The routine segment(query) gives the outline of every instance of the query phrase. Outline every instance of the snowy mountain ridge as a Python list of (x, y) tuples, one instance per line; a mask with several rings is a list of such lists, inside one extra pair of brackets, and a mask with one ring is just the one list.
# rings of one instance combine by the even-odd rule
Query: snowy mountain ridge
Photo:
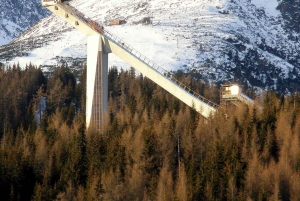
[[(81, 0), (74, 0), (69, 3), (90, 18), (105, 25), (105, 29), (120, 37), (126, 42), (168, 71), (181, 69), (185, 71), (198, 73), (200, 78), (212, 80), (220, 83), (233, 81), (248, 86), (253, 86), (265, 89), (269, 88), (278, 90), (284, 93), (300, 88), (300, 80), (299, 34), (292, 24), (288, 24), (286, 20), (290, 14), (286, 10), (284, 5), (289, 1), (265, 0), (204, 0), (200, 1), (188, 0), (183, 1), (175, 0), (142, 0), (134, 1), (128, 0), (118, 1), (108, 0), (104, 1), (94, 0), (87, 1)], [(54, 15), (50, 16), (42, 20), (19, 37), (14, 40), (15, 43), (28, 40), (32, 44), (41, 44), (37, 46), (33, 45), (31, 49), (21, 50), (27, 54), (16, 55), (8, 63), (17, 63), (24, 66), (29, 63), (44, 66), (54, 66), (63, 59), (70, 58), (86, 58), (86, 37)], [(109, 60), (109, 66), (129, 67), (128, 65), (110, 53)], [(124, 19), (128, 23), (118, 26), (107, 26), (111, 20)], [(147, 26), (136, 23), (145, 17), (151, 17), (153, 25)], [(48, 34), (52, 37), (47, 39), (37, 39)]]

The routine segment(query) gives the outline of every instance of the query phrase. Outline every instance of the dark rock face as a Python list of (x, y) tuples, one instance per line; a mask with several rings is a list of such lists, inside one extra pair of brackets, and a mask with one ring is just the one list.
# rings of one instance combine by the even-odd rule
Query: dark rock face
[(300, 31), (300, 0), (282, 0), (280, 4), (279, 4), (277, 8), (281, 13), (284, 20), (284, 22), (286, 26), (286, 28), (297, 32), (299, 33)]

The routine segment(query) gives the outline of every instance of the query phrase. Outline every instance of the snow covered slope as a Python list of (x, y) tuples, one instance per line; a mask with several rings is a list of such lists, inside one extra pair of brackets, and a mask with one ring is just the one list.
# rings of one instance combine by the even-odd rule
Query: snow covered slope
[(41, 8), (40, 4), (40, 0), (1, 0), (0, 3), (1, 6), (0, 11), (0, 46), (9, 43), (13, 39), (37, 22), (41, 19), (50, 14), (45, 8)]
[[(276, 10), (286, 1), (268, 0), (172, 0), (124, 0), (120, 1), (112, 0), (74, 0), (69, 3), (87, 16), (100, 23), (104, 24), (106, 29), (121, 38), (136, 49), (167, 70), (175, 70), (180, 69), (200, 73), (202, 78), (219, 82), (235, 81), (243, 85), (277, 89), (282, 92), (292, 91), (300, 87), (299, 50), (299, 33), (293, 30), (287, 30), (285, 21), (280, 10)], [(14, 56), (10, 63), (19, 63), (24, 66), (29, 62), (41, 66), (55, 65), (62, 60), (70, 57), (75, 58), (86, 58), (86, 37), (56, 17), (52, 15), (41, 21), (18, 38), (14, 42), (32, 43), (31, 48), (20, 50), (27, 53)], [(109, 66), (128, 67), (125, 63), (113, 55), (109, 55)], [(128, 23), (118, 26), (107, 26), (111, 20), (125, 19)], [(136, 23), (145, 17), (151, 17), (153, 25), (147, 26)]]

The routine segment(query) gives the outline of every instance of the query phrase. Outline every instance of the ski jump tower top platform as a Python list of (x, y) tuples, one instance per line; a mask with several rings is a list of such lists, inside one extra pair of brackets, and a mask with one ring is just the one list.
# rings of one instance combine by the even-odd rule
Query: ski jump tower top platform
[(168, 76), (168, 72), (163, 69), (115, 36), (106, 30), (101, 25), (90, 19), (73, 7), (61, 0), (42, 0), (42, 5), (87, 36), (87, 67), (86, 112), (86, 123), (87, 129), (92, 128), (100, 131), (103, 127), (101, 124), (107, 110), (108, 92), (108, 54), (113, 53), (129, 64), (151, 80), (156, 83), (182, 101), (191, 107), (194, 107), (199, 113), (205, 117), (207, 117), (216, 111), (217, 105), (194, 92), (186, 86), (182, 84), (173, 77)]

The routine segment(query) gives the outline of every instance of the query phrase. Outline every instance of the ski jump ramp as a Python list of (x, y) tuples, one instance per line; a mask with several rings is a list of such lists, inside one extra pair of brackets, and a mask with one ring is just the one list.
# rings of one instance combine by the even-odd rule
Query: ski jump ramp
[(108, 93), (108, 54), (113, 53), (160, 86), (189, 106), (192, 107), (203, 116), (207, 118), (217, 110), (218, 106), (212, 102), (199, 95), (172, 77), (168, 76), (168, 72), (164, 70), (117, 37), (106, 30), (103, 27), (92, 20), (86, 17), (75, 8), (58, 0), (42, 0), (42, 5), (59, 17), (70, 24), (84, 34), (88, 36), (87, 47), (87, 78), (86, 111), (86, 124), (87, 128), (93, 128), (99, 131), (104, 127), (101, 124), (107, 111)]

